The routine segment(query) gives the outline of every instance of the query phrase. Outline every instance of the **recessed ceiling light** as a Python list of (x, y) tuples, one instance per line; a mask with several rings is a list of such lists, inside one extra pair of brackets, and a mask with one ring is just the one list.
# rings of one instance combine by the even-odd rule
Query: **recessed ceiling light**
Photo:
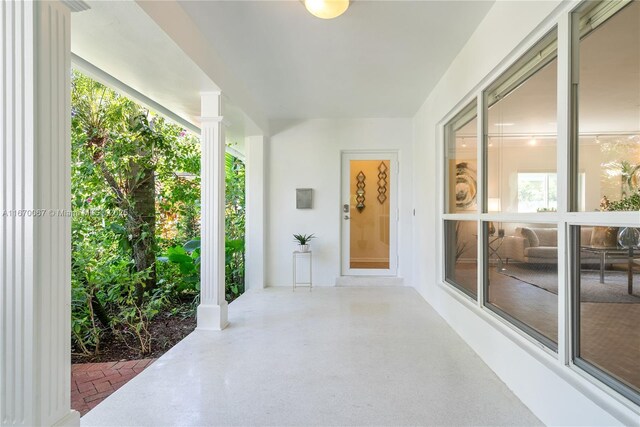
[(529, 141), (529, 145), (532, 146), (538, 145), (537, 144), (537, 140), (535, 138), (531, 138)]

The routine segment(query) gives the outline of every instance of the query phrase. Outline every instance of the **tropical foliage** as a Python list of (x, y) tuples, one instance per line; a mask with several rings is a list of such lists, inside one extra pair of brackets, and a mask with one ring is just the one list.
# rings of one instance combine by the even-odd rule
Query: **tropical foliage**
[[(118, 93), (79, 73), (74, 73), (72, 81), (72, 333), (74, 351), (85, 354), (94, 354), (100, 351), (101, 341), (105, 334), (111, 334), (143, 354), (150, 353), (153, 341), (149, 331), (149, 321), (162, 310), (184, 316), (191, 315), (197, 303), (199, 283), (200, 148), (198, 138)], [(244, 291), (244, 166), (240, 160), (228, 155), (227, 160), (227, 297), (231, 300)]]
[(605, 211), (640, 211), (640, 191), (636, 191), (636, 192), (624, 197), (617, 201), (602, 200), (601, 204), (601, 209)]
[(604, 165), (606, 173), (608, 177), (619, 177), (621, 181), (622, 199), (615, 201), (611, 201), (605, 196), (601, 201), (601, 210), (606, 211), (640, 211), (640, 164), (633, 164), (627, 161), (621, 161), (619, 162), (611, 162)]

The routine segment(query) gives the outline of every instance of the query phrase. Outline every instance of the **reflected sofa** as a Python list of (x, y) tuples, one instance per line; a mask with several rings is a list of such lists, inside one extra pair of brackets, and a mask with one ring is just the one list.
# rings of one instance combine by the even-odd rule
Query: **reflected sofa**
[[(535, 264), (556, 264), (558, 260), (558, 247), (557, 228), (539, 228), (519, 227), (514, 230), (514, 235), (505, 236), (498, 252), (505, 262), (514, 261)], [(581, 232), (581, 242), (590, 242), (593, 228), (588, 227), (582, 227)]]

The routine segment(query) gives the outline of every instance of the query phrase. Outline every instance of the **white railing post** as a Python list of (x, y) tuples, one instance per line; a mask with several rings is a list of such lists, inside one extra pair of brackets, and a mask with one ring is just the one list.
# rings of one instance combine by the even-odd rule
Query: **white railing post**
[(225, 149), (224, 126), (222, 122), (221, 92), (209, 92), (201, 94), (201, 254), (201, 277), (200, 304), (197, 311), (197, 328), (201, 330), (223, 330), (228, 324), (227, 304), (225, 297)]

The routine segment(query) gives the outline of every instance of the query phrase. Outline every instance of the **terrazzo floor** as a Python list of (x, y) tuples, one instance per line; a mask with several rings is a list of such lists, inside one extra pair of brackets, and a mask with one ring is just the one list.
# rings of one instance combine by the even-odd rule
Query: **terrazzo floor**
[(194, 332), (81, 419), (81, 426), (245, 425), (541, 425), (539, 421), (466, 344), (411, 287), (367, 288), (337, 288), (314, 288), (312, 292), (293, 292), (287, 287), (248, 292), (229, 306), (230, 326), (222, 332)]

